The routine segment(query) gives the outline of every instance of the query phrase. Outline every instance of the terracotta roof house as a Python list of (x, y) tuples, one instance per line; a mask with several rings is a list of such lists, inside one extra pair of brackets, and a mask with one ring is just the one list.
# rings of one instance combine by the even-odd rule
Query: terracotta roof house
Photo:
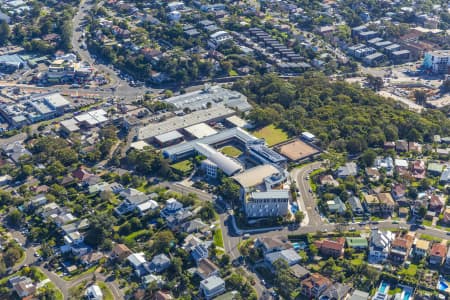
[(113, 249), (110, 256), (113, 259), (117, 259), (121, 261), (125, 259), (132, 254), (132, 252), (126, 245), (122, 244), (116, 244)]
[(155, 300), (170, 300), (174, 299), (170, 293), (171, 292), (165, 291), (157, 291), (153, 297), (152, 299)]
[(429, 263), (432, 265), (439, 266), (443, 263), (447, 253), (447, 249), (446, 245), (439, 243), (434, 243), (432, 247), (430, 253), (429, 259)]
[(392, 262), (397, 263), (403, 263), (409, 254), (412, 246), (413, 244), (414, 238), (411, 234), (406, 234), (401, 236), (397, 236), (392, 242), (391, 247), (390, 254), (389, 256)]
[(443, 217), (443, 222), (447, 224), (449, 224), (450, 222), (450, 207), (448, 207), (444, 210)]
[(384, 149), (387, 150), (391, 149), (395, 149), (396, 144), (394, 143), (396, 142), (391, 141), (388, 141), (384, 142)]
[(369, 181), (374, 182), (378, 181), (380, 178), (380, 172), (375, 168), (366, 168), (366, 174), (369, 180)]
[(321, 274), (315, 273), (309, 277), (301, 281), (301, 294), (309, 298), (315, 297), (318, 298), (322, 292), (324, 292), (328, 287), (332, 285), (332, 284), (331, 280)]
[(207, 258), (204, 258), (199, 260), (198, 265), (196, 272), (203, 280), (212, 276), (218, 276), (219, 274), (219, 269), (212, 261)]
[(430, 197), (428, 210), (431, 211), (438, 213), (441, 213), (444, 207), (445, 203), (445, 201), (443, 197), (442, 196), (433, 194)]
[(320, 181), (321, 185), (326, 185), (335, 186), (335, 187), (339, 186), (339, 182), (338, 181), (334, 179), (332, 175), (325, 175), (320, 177)]
[(76, 170), (72, 172), (72, 176), (80, 181), (84, 181), (88, 179), (90, 177), (94, 175), (92, 174), (86, 170), (83, 166), (78, 167)]
[(80, 261), (86, 266), (91, 266), (99, 262), (104, 256), (102, 252), (101, 252), (95, 251), (97, 252), (90, 252), (80, 257)]
[(412, 176), (417, 179), (421, 179), (425, 178), (426, 170), (424, 161), (420, 160), (417, 160), (413, 162), (411, 169), (412, 173)]
[(408, 147), (409, 151), (414, 152), (421, 153), (422, 151), (422, 145), (416, 142), (408, 142)]
[(397, 200), (405, 196), (406, 192), (406, 187), (404, 184), (398, 183), (394, 185), (392, 189), (392, 196), (394, 200)]
[(401, 152), (407, 152), (408, 150), (408, 142), (404, 140), (397, 140), (395, 143), (395, 147), (396, 151)]
[(341, 257), (344, 254), (345, 238), (341, 237), (334, 240), (327, 239), (319, 241), (316, 241), (315, 244), (321, 253), (326, 256), (331, 256), (335, 258)]

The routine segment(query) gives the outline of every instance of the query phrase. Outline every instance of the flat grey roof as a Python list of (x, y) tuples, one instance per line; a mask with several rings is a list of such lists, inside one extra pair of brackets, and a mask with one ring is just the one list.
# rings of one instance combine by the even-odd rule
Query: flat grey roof
[(403, 49), (405, 50), (401, 50), (392, 52), (392, 55), (396, 55), (409, 54), (410, 52), (409, 50)]
[(238, 139), (244, 144), (250, 141), (258, 140), (257, 138), (245, 131), (237, 127), (225, 130), (224, 130), (214, 135), (209, 136), (199, 139), (191, 141), (168, 147), (163, 150), (163, 154), (167, 157), (178, 156), (193, 151), (195, 144), (200, 143), (208, 145), (211, 145), (234, 138)]
[(200, 282), (203, 287), (208, 290), (212, 290), (224, 284), (225, 284), (224, 280), (221, 278), (215, 275), (203, 280)]
[(17, 66), (17, 67), (22, 64), (22, 65), (26, 63), (16, 54), (12, 54), (14, 55), (1, 55), (0, 58), (0, 63)]
[(401, 46), (397, 44), (393, 44), (391, 45), (390, 45), (384, 48), (387, 50), (391, 50), (397, 48), (398, 48)]
[(162, 134), (155, 137), (156, 140), (161, 143), (164, 143), (182, 138), (183, 138), (183, 135), (177, 131), (176, 130), (166, 133)]
[(184, 128), (184, 130), (194, 137), (197, 138), (202, 138), (208, 136), (213, 135), (217, 133), (217, 130), (216, 130), (207, 124), (205, 123), (201, 123), (194, 125)]
[(208, 109), (199, 110), (183, 116), (176, 116), (159, 123), (152, 123), (139, 129), (138, 136), (139, 140), (149, 139), (159, 135), (200, 123), (206, 122), (213, 119), (230, 116), (235, 113), (233, 110), (223, 106), (224, 105), (217, 105), (219, 106), (214, 106)]
[(283, 190), (285, 189), (281, 190), (271, 190), (263, 192), (252, 192), (251, 194), (251, 198), (254, 199), (270, 199), (289, 198), (289, 190)]
[(227, 107), (236, 109), (243, 112), (250, 110), (252, 107), (247, 101), (247, 97), (238, 92), (225, 89), (219, 86), (212, 86), (201, 90), (192, 92), (161, 100), (174, 105), (179, 109), (189, 108), (191, 110), (198, 110), (207, 108), (208, 104), (212, 106), (220, 105), (221, 104)]
[(369, 55), (364, 58), (367, 60), (372, 60), (383, 56), (383, 54), (378, 52), (376, 52), (374, 53)]
[(72, 132), (78, 131), (80, 129), (77, 124), (79, 123), (73, 118), (72, 118), (60, 122), (61, 126), (65, 127), (68, 130)]
[(260, 165), (253, 168), (249, 169), (244, 172), (237, 175), (233, 176), (233, 179), (237, 181), (242, 187), (247, 188), (255, 186), (261, 184), (265, 178), (275, 174), (279, 173), (278, 169), (272, 165), (267, 164), (265, 165)]

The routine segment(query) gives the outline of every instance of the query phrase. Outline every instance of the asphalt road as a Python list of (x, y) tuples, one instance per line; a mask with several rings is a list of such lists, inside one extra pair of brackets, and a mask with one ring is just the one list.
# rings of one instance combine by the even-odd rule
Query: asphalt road
[(193, 187), (182, 185), (181, 183), (175, 182), (162, 182), (158, 185), (163, 186), (169, 188), (169, 189), (179, 193), (185, 195), (192, 193), (196, 194), (199, 200), (204, 201), (212, 201), (212, 195), (199, 189)]
[(317, 209), (317, 205), (316, 200), (311, 190), (309, 182), (307, 178), (312, 170), (321, 166), (322, 162), (315, 162), (301, 168), (296, 168), (292, 170), (290, 174), (292, 179), (294, 179), (300, 194), (298, 197), (297, 201), (302, 211), (305, 212), (305, 222), (302, 222), (302, 224), (307, 225), (318, 226), (323, 223), (319, 213)]
[[(62, 279), (59, 275), (44, 268), (43, 266), (46, 262), (41, 262), (40, 264), (36, 264), (38, 259), (34, 256), (36, 251), (38, 250), (40, 246), (35, 246), (27, 244), (27, 238), (20, 232), (12, 228), (8, 228), (8, 231), (14, 239), (16, 239), (22, 246), (25, 252), (25, 256), (22, 261), (14, 266), (12, 270), (14, 272), (18, 271), (24, 266), (29, 266), (34, 265), (40, 269), (55, 285), (60, 290), (64, 297), (64, 299), (70, 299), (69, 289), (76, 286), (86, 280), (91, 280), (94, 273), (86, 274), (69, 281)], [(96, 280), (105, 282), (115, 299), (124, 299), (124, 295), (115, 281), (96, 271)]]
[[(81, 23), (90, 10), (91, 11), (94, 6), (94, 2), (89, 0), (82, 0), (77, 13), (73, 19), (73, 29), (71, 42), (74, 52), (78, 53), (82, 61), (88, 62), (92, 66), (98, 71), (106, 75), (109, 79), (109, 84), (101, 88), (106, 88), (105, 91), (98, 94), (103, 94), (105, 92), (111, 96), (114, 96), (122, 98), (127, 101), (133, 101), (138, 97), (143, 95), (147, 89), (146, 87), (133, 87), (125, 80), (121, 79), (113, 69), (106, 65), (95, 62), (88, 50), (79, 47), (84, 43), (85, 45), (85, 40), (82, 36), (83, 31), (79, 29)], [(96, 5), (101, 6), (103, 5), (103, 1)], [(114, 90), (109, 89), (114, 87)], [(77, 41), (81, 40), (81, 42)]]

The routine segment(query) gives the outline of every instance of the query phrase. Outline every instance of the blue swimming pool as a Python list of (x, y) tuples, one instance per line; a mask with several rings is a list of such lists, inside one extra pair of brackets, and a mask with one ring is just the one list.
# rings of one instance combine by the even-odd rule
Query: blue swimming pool
[(405, 291), (404, 295), (403, 300), (409, 300), (411, 296), (411, 292), (409, 291)]
[(291, 207), (291, 211), (294, 215), (298, 210), (298, 207), (296, 203), (292, 203)]
[(384, 293), (388, 292), (387, 291), (387, 287), (388, 289), (389, 285), (387, 282), (382, 281), (379, 288), (379, 292)]
[(439, 280), (438, 286), (438, 290), (442, 291), (446, 291), (448, 289), (448, 285), (445, 281), (441, 280)]
[(300, 249), (300, 244), (296, 242), (292, 243), (292, 245), (294, 249), (295, 251), (296, 249), (296, 251)]

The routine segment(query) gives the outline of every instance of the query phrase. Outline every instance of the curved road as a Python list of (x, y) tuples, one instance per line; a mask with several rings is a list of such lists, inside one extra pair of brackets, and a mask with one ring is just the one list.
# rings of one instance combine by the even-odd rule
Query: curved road
[(297, 199), (298, 204), (301, 209), (305, 214), (305, 217), (301, 225), (320, 226), (323, 222), (317, 209), (317, 204), (314, 195), (311, 191), (308, 178), (310, 172), (317, 168), (321, 167), (322, 162), (315, 162), (302, 167), (293, 169), (290, 174), (291, 180), (295, 180), (295, 182), (300, 194)]
[[(107, 86), (113, 88), (112, 94), (119, 97), (129, 98), (133, 101), (136, 97), (141, 96), (145, 93), (145, 87), (131, 87), (127, 81), (121, 79), (114, 70), (103, 64), (95, 64), (94, 60), (86, 49), (81, 49), (80, 45), (85, 42), (78, 42), (78, 40), (82, 39), (82, 31), (78, 29), (83, 19), (87, 16), (89, 11), (91, 11), (95, 4), (93, 0), (82, 0), (80, 4), (77, 12), (73, 19), (73, 24), (71, 41), (74, 52), (80, 56), (81, 60), (87, 62), (97, 70), (108, 76), (110, 81)], [(103, 2), (102, 0), (98, 5), (101, 6)]]
[[(371, 225), (367, 223), (329, 224), (323, 222), (317, 209), (316, 201), (314, 196), (310, 189), (308, 177), (311, 171), (321, 166), (321, 162), (315, 162), (293, 170), (290, 172), (291, 178), (295, 180), (300, 193), (300, 198), (298, 198), (299, 206), (305, 213), (305, 218), (300, 227), (294, 230), (289, 230), (286, 226), (277, 230), (273, 230), (264, 232), (250, 233), (251, 239), (262, 237), (275, 237), (320, 232), (324, 233), (336, 231), (361, 230), (368, 230), (377, 228), (386, 230), (403, 229), (417, 232), (417, 233), (430, 235), (442, 239), (450, 239), (450, 232), (445, 231), (430, 227), (419, 228), (413, 224), (388, 220), (384, 221), (374, 222)], [(238, 246), (242, 239), (240, 235), (236, 233), (231, 221), (232, 216), (223, 212), (220, 216), (220, 223), (222, 230), (223, 239), (225, 251), (229, 254), (232, 260), (240, 256)], [(259, 279), (255, 286), (259, 297), (264, 292), (265, 288), (261, 285)]]
[[(15, 272), (19, 270), (24, 266), (29, 266), (34, 265), (40, 269), (55, 285), (61, 292), (66, 300), (70, 298), (69, 289), (79, 284), (83, 281), (92, 279), (93, 273), (85, 274), (70, 281), (66, 281), (56, 274), (44, 268), (43, 265), (46, 263), (37, 264), (37, 259), (34, 255), (39, 248), (38, 246), (27, 245), (27, 238), (20, 232), (12, 228), (8, 228), (13, 238), (17, 240), (24, 248), (24, 259), (19, 263), (13, 267), (12, 272)], [(116, 300), (124, 299), (124, 295), (118, 286), (116, 282), (107, 277), (101, 273), (95, 272), (97, 281), (102, 281), (106, 284)]]

